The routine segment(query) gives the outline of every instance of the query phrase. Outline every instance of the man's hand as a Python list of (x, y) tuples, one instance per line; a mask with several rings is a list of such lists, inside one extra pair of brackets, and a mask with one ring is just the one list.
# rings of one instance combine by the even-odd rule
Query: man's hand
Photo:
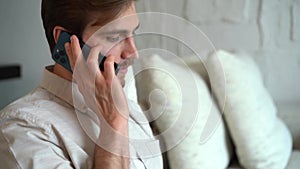
[[(129, 157), (128, 130), (128, 120), (129, 112), (126, 98), (121, 85), (118, 79), (115, 75), (114, 66), (114, 56), (108, 56), (104, 64), (104, 72), (101, 72), (99, 68), (98, 58), (101, 48), (100, 46), (93, 47), (86, 61), (82, 55), (82, 52), (80, 47), (78, 38), (74, 35), (71, 38), (71, 42), (65, 44), (66, 51), (68, 55), (73, 72), (73, 79), (77, 84), (80, 91), (84, 98), (85, 102), (99, 117), (101, 131), (94, 155), (94, 168), (129, 168)], [(110, 153), (108, 150), (114, 151)]]

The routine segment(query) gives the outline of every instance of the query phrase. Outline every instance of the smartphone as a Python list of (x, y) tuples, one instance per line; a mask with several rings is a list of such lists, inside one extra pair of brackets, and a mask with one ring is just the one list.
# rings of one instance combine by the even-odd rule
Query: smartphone
[[(71, 34), (68, 33), (64, 31), (62, 31), (60, 35), (57, 43), (52, 53), (52, 58), (55, 62), (59, 64), (71, 72), (72, 72), (71, 66), (67, 55), (65, 47), (64, 48), (65, 43), (70, 42)], [(83, 42), (81, 38), (77, 36), (79, 40), (80, 46), (82, 50), (82, 53), (85, 59), (86, 60), (90, 52), (91, 48)], [(99, 57), (98, 59), (100, 71), (104, 71), (104, 63), (107, 57), (99, 53)], [(119, 70), (119, 65), (116, 63), (114, 63), (115, 74), (117, 75), (117, 74)]]

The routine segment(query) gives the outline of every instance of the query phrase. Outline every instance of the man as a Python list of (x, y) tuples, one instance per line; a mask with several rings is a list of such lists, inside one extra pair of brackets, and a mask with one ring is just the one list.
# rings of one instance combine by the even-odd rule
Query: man
[[(51, 169), (56, 168), (93, 168), (97, 169), (138, 168), (153, 168), (158, 169), (162, 167), (161, 156), (148, 150), (159, 149), (158, 144), (153, 144), (155, 140), (152, 135), (149, 125), (139, 123), (140, 119), (145, 119), (138, 105), (128, 100), (124, 94), (122, 88), (125, 84), (124, 79), (128, 68), (134, 59), (138, 57), (134, 42), (133, 35), (139, 24), (135, 9), (133, 0), (42, 0), (42, 17), (47, 39), (52, 52), (62, 32), (72, 33), (71, 40), (64, 45), (72, 70), (68, 70), (59, 64), (48, 67), (44, 70), (44, 77), (40, 85), (29, 94), (6, 107), (0, 113), (0, 155), (1, 167), (6, 169), (23, 168)], [(82, 55), (79, 39), (88, 44), (91, 49), (86, 61)], [(104, 54), (108, 57), (104, 63), (104, 71), (100, 71), (98, 60), (99, 52)], [(114, 62), (120, 65), (120, 70), (116, 77), (114, 68)], [(142, 144), (149, 148), (140, 150)], [(136, 140), (142, 140), (146, 143), (141, 144)]]

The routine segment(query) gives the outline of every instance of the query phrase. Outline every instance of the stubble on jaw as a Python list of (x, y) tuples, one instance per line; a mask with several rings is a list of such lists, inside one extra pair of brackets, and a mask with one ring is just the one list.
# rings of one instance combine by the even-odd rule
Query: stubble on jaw
[[(120, 67), (120, 71), (122, 68), (126, 68), (128, 70), (134, 63), (134, 58), (130, 58), (125, 60), (119, 65)], [(117, 75), (118, 78), (123, 88), (125, 86), (126, 82), (125, 78), (128, 72), (125, 73), (119, 72)]]

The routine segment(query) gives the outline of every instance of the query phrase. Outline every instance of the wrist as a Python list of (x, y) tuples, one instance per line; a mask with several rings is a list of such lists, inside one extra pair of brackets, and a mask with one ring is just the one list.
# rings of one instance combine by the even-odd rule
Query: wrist
[(128, 136), (128, 118), (122, 117), (121, 118), (113, 120), (111, 124), (111, 127), (117, 132), (124, 136)]
[(129, 127), (128, 122), (128, 118), (126, 118), (122, 116), (119, 116), (112, 119), (109, 119), (109, 121), (105, 119), (102, 119), (100, 125), (101, 123), (100, 129), (101, 127), (101, 132), (105, 131), (107, 133), (113, 134), (112, 133), (120, 135), (127, 137), (128, 135), (128, 129)]

